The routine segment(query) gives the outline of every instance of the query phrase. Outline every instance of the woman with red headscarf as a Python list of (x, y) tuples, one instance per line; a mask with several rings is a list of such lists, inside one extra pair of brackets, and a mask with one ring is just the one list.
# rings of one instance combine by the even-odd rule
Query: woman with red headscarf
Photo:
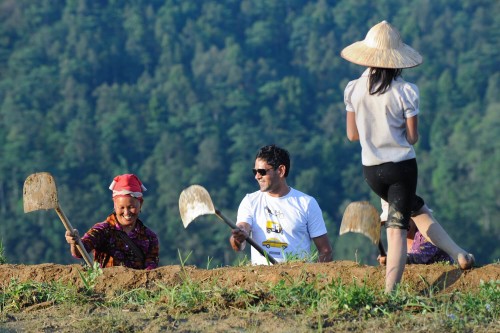
[[(133, 174), (124, 174), (115, 177), (109, 188), (113, 193), (114, 211), (102, 222), (95, 224), (81, 239), (86, 251), (94, 251), (94, 258), (102, 268), (113, 266), (124, 266), (136, 269), (153, 269), (158, 267), (159, 257), (159, 244), (157, 235), (143, 224), (139, 217), (143, 201), (143, 192), (147, 190), (137, 176)], [(76, 237), (78, 233), (76, 229), (72, 232), (66, 231), (66, 241), (70, 244), (71, 254), (76, 258), (82, 257), (76, 246)]]

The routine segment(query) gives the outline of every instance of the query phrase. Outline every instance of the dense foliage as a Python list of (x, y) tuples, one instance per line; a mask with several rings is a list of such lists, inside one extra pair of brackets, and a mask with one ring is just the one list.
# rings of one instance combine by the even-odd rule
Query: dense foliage
[(161, 238), (161, 265), (176, 263), (179, 252), (190, 253), (194, 264), (207, 263), (207, 255), (219, 264), (230, 264), (242, 258), (231, 251), (228, 244), (229, 229), (214, 216), (202, 217), (184, 230), (178, 213), (178, 197), (183, 188), (195, 183), (207, 187), (216, 206), (233, 219), (242, 196), (257, 189), (250, 171), (257, 148), (270, 142), (286, 147), (293, 154), (289, 185), (315, 196), (323, 209), (336, 259), (349, 258), (372, 263), (377, 249), (362, 235), (337, 236), (343, 210), (349, 201), (368, 199), (379, 205), (362, 178), (359, 145), (346, 140), (343, 89), (348, 81), (357, 77), (364, 69), (339, 58), (340, 49), (363, 38), (370, 27), (385, 19), (399, 28), (404, 40), (424, 55), (424, 65), (403, 72), (406, 79), (419, 85), (421, 93), (420, 142), (416, 145), (420, 172), (419, 191), (454, 239), (462, 246), (474, 252), (479, 263), (490, 262), (500, 257), (500, 181), (500, 142), (498, 132), (500, 121), (499, 22), (500, 2), (493, 0), (350, 1), (316, 0), (160, 0), (110, 1), (72, 0), (60, 1), (0, 0), (0, 235), (8, 261), (18, 263), (73, 262), (64, 239), (64, 228), (53, 211), (24, 214), (22, 202), (23, 181), (33, 172), (48, 171), (56, 178), (61, 206), (74, 226), (82, 232), (103, 218), (113, 209), (108, 186), (115, 174), (136, 173), (148, 188), (142, 218)]

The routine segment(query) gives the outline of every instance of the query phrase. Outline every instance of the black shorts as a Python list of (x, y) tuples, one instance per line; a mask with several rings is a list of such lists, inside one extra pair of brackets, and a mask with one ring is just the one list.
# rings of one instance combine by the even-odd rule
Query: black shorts
[(373, 191), (380, 197), (389, 203), (388, 219), (385, 225), (389, 228), (408, 229), (410, 219), (412, 215), (421, 209), (424, 204), (423, 199), (416, 195), (417, 182), (418, 176), (418, 169), (416, 159), (411, 159), (395, 163), (391, 162), (373, 166), (363, 166), (363, 171), (365, 180)]

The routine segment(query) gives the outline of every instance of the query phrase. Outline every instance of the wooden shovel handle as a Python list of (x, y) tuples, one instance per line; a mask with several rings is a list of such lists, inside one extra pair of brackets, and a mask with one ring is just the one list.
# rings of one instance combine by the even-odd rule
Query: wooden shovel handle
[(382, 240), (380, 239), (378, 244), (378, 248), (379, 250), (380, 256), (385, 257), (387, 256), (385, 249), (382, 243)]
[[(267, 258), (272, 264), (278, 264), (278, 262), (270, 255), (266, 252), (265, 252), (263, 248), (259, 245), (249, 236), (247, 236), (246, 241), (252, 246), (262, 255)], [(219, 210), (215, 209), (215, 214), (220, 218), (228, 225), (233, 229), (239, 229), (237, 225), (222, 214)]]
[[(77, 244), (76, 243), (77, 248), (82, 255), (84, 259), (88, 266), (92, 268), (93, 266), (93, 261), (86, 250), (79, 236), (74, 237), (76, 238)], [(57, 213), (64, 225), (67, 231), (71, 231), (72, 235), (74, 230), (68, 219), (60, 207), (55, 207), (56, 213)]]

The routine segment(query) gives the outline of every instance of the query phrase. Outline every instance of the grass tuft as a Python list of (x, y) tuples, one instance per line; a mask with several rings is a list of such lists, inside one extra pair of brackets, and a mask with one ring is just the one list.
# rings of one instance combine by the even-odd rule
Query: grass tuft
[(57, 281), (53, 281), (48, 283), (32, 282), (28, 282), (20, 283), (15, 280), (11, 280), (9, 284), (2, 288), (2, 292), (0, 295), (0, 308), (1, 312), (17, 312), (21, 310), (38, 304), (45, 303), (61, 304), (64, 303), (76, 303), (80, 301), (86, 302), (81, 298), (74, 286), (64, 284)]
[(94, 262), (92, 268), (86, 268), (83, 272), (79, 270), (78, 271), (84, 285), (84, 288), (87, 293), (92, 294), (97, 281), (97, 278), (103, 274), (103, 272), (99, 265), (99, 263), (95, 262)]
[(7, 262), (6, 256), (5, 255), (3, 243), (0, 240), (0, 264), (6, 264)]

